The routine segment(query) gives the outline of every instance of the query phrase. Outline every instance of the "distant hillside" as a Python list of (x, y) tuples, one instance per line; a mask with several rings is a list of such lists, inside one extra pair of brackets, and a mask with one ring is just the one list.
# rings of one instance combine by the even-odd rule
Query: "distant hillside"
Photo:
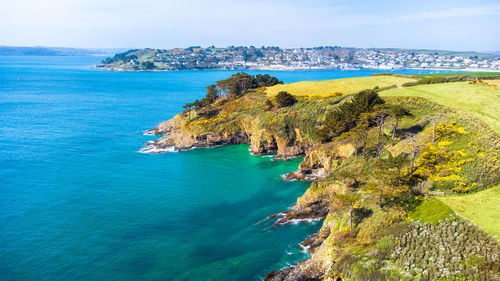
[(471, 71), (500, 71), (500, 58), (492, 53), (465, 52), (434, 50), (393, 49), (377, 49), (349, 48), (336, 46), (284, 49), (277, 47), (232, 46), (225, 48), (192, 46), (187, 48), (164, 49), (133, 49), (107, 58), (97, 66), (114, 71), (160, 71), (183, 70), (230, 69), (295, 70), (326, 69), (343, 69), (347, 70), (360, 69), (429, 69)]
[(126, 49), (81, 49), (75, 48), (53, 47), (42, 47), (40, 46), (30, 47), (2, 46), (0, 46), (0, 55), (3, 56), (65, 56), (88, 55), (99, 55), (108, 56), (118, 52), (124, 51)]

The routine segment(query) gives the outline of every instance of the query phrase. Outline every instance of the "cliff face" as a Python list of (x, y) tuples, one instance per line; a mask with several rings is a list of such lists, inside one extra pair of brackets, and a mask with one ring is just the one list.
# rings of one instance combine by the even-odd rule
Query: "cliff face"
[(309, 151), (307, 153), (304, 159), (300, 164), (298, 170), (288, 174), (284, 178), (288, 180), (315, 181), (325, 179), (338, 165), (338, 160), (344, 160), (356, 153), (357, 148), (354, 144), (346, 140), (331, 144), (324, 144), (318, 145)]
[(203, 148), (224, 145), (250, 143), (249, 151), (254, 155), (260, 155), (277, 154), (275, 158), (281, 158), (286, 159), (305, 155), (309, 145), (304, 144), (299, 141), (289, 141), (273, 134), (264, 129), (251, 127), (229, 132), (202, 132), (200, 133), (192, 131), (187, 128), (178, 120), (175, 118), (162, 123), (157, 127), (145, 133), (152, 134), (162, 135), (162, 137), (148, 144), (160, 151), (171, 149), (171, 150), (180, 151), (195, 148)]
[[(270, 111), (265, 111), (260, 108), (267, 97), (262, 93), (251, 93), (237, 100), (226, 102), (215, 106), (213, 110), (217, 115), (209, 117), (202, 116), (190, 117), (191, 113), (182, 113), (146, 132), (148, 134), (163, 135), (159, 139), (148, 144), (151, 150), (161, 151), (168, 150), (180, 151), (195, 148), (211, 147), (222, 145), (248, 143), (250, 152), (255, 155), (276, 154), (276, 158), (286, 159), (299, 156), (305, 156), (314, 142), (311, 138), (310, 128), (305, 127), (312, 122), (318, 122), (315, 115), (308, 116), (306, 120), (299, 119), (297, 114), (292, 113), (291, 108), (276, 108)], [(313, 105), (317, 106), (320, 102), (313, 103), (305, 100), (304, 105), (309, 106)]]
[[(345, 186), (328, 182), (322, 182), (338, 165), (339, 160), (347, 159), (355, 153), (356, 149), (355, 145), (347, 140), (326, 144), (319, 144), (311, 138), (311, 131), (322, 118), (318, 118), (329, 105), (328, 100), (299, 101), (299, 105), (305, 107), (291, 110), (275, 108), (271, 111), (248, 110), (252, 105), (262, 103), (266, 98), (259, 93), (247, 95), (239, 100), (226, 103), (218, 107), (219, 111), (217, 117), (203, 118), (190, 118), (189, 113), (179, 114), (173, 118), (160, 124), (145, 133), (159, 135), (159, 139), (147, 144), (151, 151), (176, 151), (233, 144), (250, 144), (249, 151), (255, 155), (276, 154), (276, 158), (285, 159), (300, 156), (305, 157), (297, 170), (283, 177), (287, 180), (313, 181), (312, 185), (290, 210), (268, 217), (275, 220), (274, 226), (313, 220), (321, 220), (341, 207), (336, 204), (334, 198), (336, 194), (348, 192)], [(332, 249), (327, 242), (334, 234), (339, 223), (335, 220), (325, 220), (319, 232), (306, 239), (301, 245), (309, 250), (311, 257), (292, 267), (268, 274), (265, 280), (313, 280), (322, 278), (332, 265)], [(241, 102), (246, 107), (247, 111), (242, 111)], [(303, 114), (299, 115), (293, 112), (303, 110)], [(308, 107), (315, 108), (317, 114)], [(240, 103), (236, 107), (233, 103)]]
[(331, 246), (331, 241), (334, 237), (339, 226), (339, 221), (329, 217), (324, 222), (320, 230), (302, 242), (300, 246), (307, 249), (310, 255), (309, 259), (301, 261), (292, 267), (287, 268), (277, 271), (268, 273), (264, 280), (267, 281), (287, 281), (310, 280), (338, 280), (332, 276), (331, 269), (334, 262), (332, 258), (334, 253), (334, 247)]
[(171, 149), (176, 151), (189, 150), (187, 149), (198, 148), (211, 147), (223, 145), (249, 143), (249, 136), (244, 132), (240, 131), (228, 133), (216, 133), (208, 132), (197, 134), (188, 130), (183, 126), (180, 121), (175, 118), (173, 118), (146, 132), (164, 136), (148, 144), (154, 147), (159, 151)]
[[(395, 138), (385, 135), (383, 127), (379, 128), (367, 119), (367, 126), (351, 134), (344, 134), (329, 142), (323, 142), (317, 139), (315, 130), (322, 125), (326, 111), (331, 110), (340, 102), (334, 99), (301, 99), (291, 107), (262, 110), (267, 97), (262, 93), (254, 92), (235, 100), (221, 102), (213, 106), (211, 112), (184, 112), (148, 131), (148, 134), (162, 135), (159, 139), (148, 144), (150, 152), (175, 151), (232, 144), (250, 144), (249, 150), (253, 155), (273, 154), (282, 159), (300, 156), (305, 156), (297, 170), (284, 176), (286, 180), (312, 181), (311, 186), (297, 201), (290, 210), (273, 215), (268, 219), (275, 219), (274, 227), (297, 222), (324, 219), (321, 229), (300, 244), (310, 252), (310, 258), (288, 268), (269, 273), (265, 279), (274, 281), (315, 280), (400, 280), (410, 276), (417, 276), (417, 272), (405, 272), (390, 260), (389, 253), (395, 242), (407, 229), (409, 218), (406, 212), (419, 205), (426, 196), (425, 185), (433, 183), (422, 176), (413, 178), (408, 168), (410, 155), (405, 148), (412, 139), (407, 139), (407, 133), (429, 135), (420, 124), (423, 117), (437, 111), (435, 107), (426, 108), (429, 104), (406, 99), (394, 101), (412, 110), (415, 115), (399, 121), (400, 127)], [(468, 141), (484, 139), (484, 153), (498, 160), (498, 150), (488, 148), (487, 144), (492, 143), (491, 139), (499, 139), (495, 134), (476, 137), (464, 136), (459, 142), (471, 147), (462, 147), (472, 153), (477, 148)], [(466, 170), (471, 175), (479, 174), (471, 171), (488, 171), (490, 161), (477, 161)], [(394, 192), (385, 189), (385, 171), (375, 166), (388, 165), (388, 171), (393, 180), (389, 182)], [(449, 116), (459, 120), (460, 114), (438, 108)], [(486, 178), (485, 174), (498, 175), (498, 173), (482, 173), (480, 178)], [(396, 162), (398, 155), (407, 155), (402, 157)], [(497, 178), (492, 178), (490, 182), (497, 182)], [(397, 194), (398, 187), (403, 195)]]

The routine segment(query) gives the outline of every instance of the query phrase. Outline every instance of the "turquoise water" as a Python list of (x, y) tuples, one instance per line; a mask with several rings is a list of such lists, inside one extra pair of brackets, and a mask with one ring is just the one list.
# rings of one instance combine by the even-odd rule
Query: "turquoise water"
[[(154, 155), (138, 153), (144, 142), (152, 139), (141, 135), (142, 131), (153, 127), (180, 111), (183, 104), (203, 96), (205, 86), (230, 75), (233, 71), (199, 71), (148, 73), (115, 73), (91, 69), (92, 65), (100, 61), (100, 57), (0, 57), (0, 280), (259, 280), (270, 270), (276, 270), (307, 257), (296, 245), (319, 228), (321, 223), (287, 226), (269, 230), (271, 222), (257, 223), (269, 215), (287, 209), (306, 189), (308, 184), (297, 182), (281, 182), (280, 175), (296, 169), (300, 160), (285, 162), (248, 155), (248, 145), (241, 145)], [(266, 71), (287, 82), (369, 75), (374, 71)]]

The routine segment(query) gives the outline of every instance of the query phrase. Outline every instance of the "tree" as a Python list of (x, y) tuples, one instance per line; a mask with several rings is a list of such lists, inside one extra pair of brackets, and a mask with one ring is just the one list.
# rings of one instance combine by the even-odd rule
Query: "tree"
[(410, 115), (410, 112), (404, 107), (400, 105), (395, 105), (390, 108), (391, 114), (394, 117), (395, 121), (393, 128), (392, 137), (391, 136), (392, 140), (393, 140), (396, 134), (398, 127), (399, 120), (401, 117)]
[(206, 113), (210, 110), (210, 106), (215, 103), (219, 99), (224, 97), (233, 98), (237, 98), (247, 93), (251, 89), (263, 86), (270, 86), (281, 83), (283, 83), (276, 78), (268, 75), (258, 75), (255, 77), (245, 73), (235, 73), (228, 79), (216, 81), (216, 84), (206, 87), (207, 93), (203, 99), (187, 104), (190, 106), (183, 107), (187, 110), (189, 108), (193, 108), (197, 110), (202, 109)]
[(257, 87), (266, 87), (273, 86), (277, 84), (283, 84), (283, 82), (278, 80), (276, 77), (273, 77), (267, 74), (263, 75), (259, 74), (255, 76), (255, 82)]
[(355, 194), (352, 193), (348, 194), (336, 194), (335, 196), (338, 201), (349, 208), (350, 222), (350, 227), (352, 230), (352, 225), (353, 213), (355, 206), (359, 203), (360, 199), (361, 198), (359, 194)]
[(206, 87), (207, 91), (205, 98), (209, 104), (211, 104), (215, 102), (218, 98), (218, 92), (215, 85), (211, 85), (211, 86)]
[(338, 108), (328, 113), (322, 128), (317, 130), (317, 134), (325, 141), (329, 140), (332, 138), (350, 130), (358, 125), (360, 118), (363, 113), (371, 112), (374, 106), (385, 103), (384, 102), (375, 90), (363, 90), (354, 95), (351, 101), (345, 102), (339, 105)]
[(436, 115), (432, 116), (426, 116), (427, 119), (432, 123), (433, 127), (432, 138), (432, 142), (435, 143), (436, 139), (436, 129), (437, 123), (438, 125), (443, 118), (445, 116), (441, 113), (437, 113)]
[(410, 150), (411, 156), (411, 164), (409, 173), (410, 175), (413, 173), (414, 169), (414, 165), (415, 159), (420, 150), (421, 144), (421, 143), (417, 136), (413, 134), (409, 134), (409, 138), (408, 139), (404, 141), (404, 143), (407, 147), (408, 150)]
[(376, 123), (378, 127), (378, 139), (380, 139), (380, 137), (383, 133), (383, 131), (385, 120), (389, 115), (388, 113), (384, 112), (377, 112), (374, 117)]
[(278, 107), (285, 107), (290, 106), (296, 103), (297, 101), (294, 96), (285, 91), (280, 91), (276, 96), (276, 100), (278, 104)]
[(373, 176), (374, 182), (371, 182), (365, 187), (371, 192), (377, 193), (379, 197), (378, 204), (380, 209), (382, 207), (382, 202), (383, 198), (391, 198), (399, 196), (402, 193), (408, 190), (408, 187), (403, 180), (403, 167), (406, 162), (406, 158), (404, 156), (392, 157), (391, 155), (386, 159), (380, 158), (375, 161)]
[(188, 103), (183, 106), (185, 112), (187, 112), (188, 118), (188, 120), (191, 120), (191, 110), (192, 104), (190, 103)]

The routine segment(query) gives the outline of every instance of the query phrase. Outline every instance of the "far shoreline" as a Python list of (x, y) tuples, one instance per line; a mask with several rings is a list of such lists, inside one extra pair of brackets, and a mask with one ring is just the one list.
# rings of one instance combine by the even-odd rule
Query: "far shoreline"
[(394, 72), (402, 70), (412, 70), (435, 71), (447, 71), (451, 73), (456, 72), (456, 73), (469, 72), (485, 72), (483, 73), (491, 72), (500, 73), (500, 70), (494, 69), (480, 69), (475, 68), (457, 69), (435, 68), (397, 68), (393, 69), (375, 68), (306, 68), (281, 67), (273, 68), (275, 67), (268, 68), (264, 67), (248, 68), (244, 68), (226, 69), (222, 68), (208, 69), (141, 69), (117, 69), (112, 67), (108, 67), (96, 65), (93, 67), (96, 69), (113, 72), (171, 72), (194, 71), (245, 71), (252, 70), (275, 71), (330, 71), (334, 70), (341, 71), (355, 71), (364, 70), (381, 71)]

